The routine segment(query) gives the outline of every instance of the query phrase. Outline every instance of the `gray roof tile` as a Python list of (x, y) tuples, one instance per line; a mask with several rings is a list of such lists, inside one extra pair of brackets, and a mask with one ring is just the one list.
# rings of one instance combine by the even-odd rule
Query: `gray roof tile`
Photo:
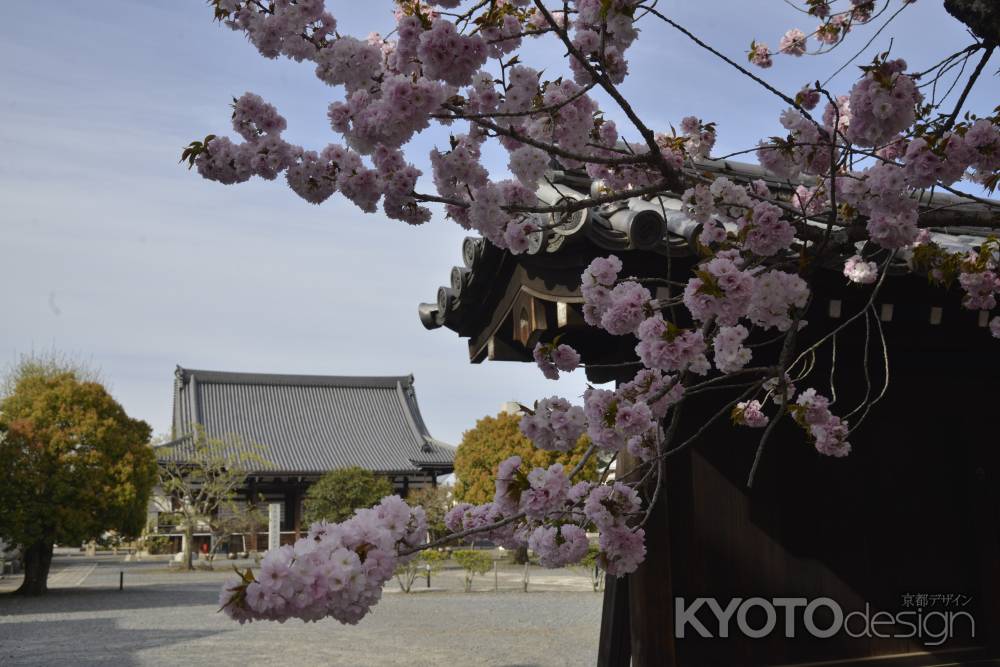
[(374, 377), (285, 375), (194, 370), (177, 367), (173, 411), (174, 456), (180, 456), (196, 423), (202, 426), (209, 437), (262, 445), (264, 457), (272, 464), (269, 471), (311, 474), (354, 465), (379, 472), (414, 473), (427, 468), (450, 473), (455, 449), (430, 436), (420, 414), (414, 393), (412, 376)]

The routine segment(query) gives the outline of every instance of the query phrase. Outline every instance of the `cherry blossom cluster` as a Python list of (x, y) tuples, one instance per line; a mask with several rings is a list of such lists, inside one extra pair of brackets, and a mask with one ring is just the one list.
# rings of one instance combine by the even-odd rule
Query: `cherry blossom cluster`
[(760, 201), (744, 216), (740, 218), (738, 222), (740, 231), (745, 237), (745, 247), (754, 254), (763, 257), (771, 256), (788, 249), (791, 245), (795, 238), (795, 230), (789, 222), (782, 217), (782, 211), (778, 206), (766, 201)]
[(571, 67), (578, 83), (585, 86), (594, 78), (583, 62), (593, 61), (613, 83), (621, 83), (628, 73), (628, 62), (624, 56), (625, 52), (638, 36), (638, 32), (633, 23), (636, 8), (640, 4), (638, 0), (575, 0), (577, 15), (573, 24), (572, 45), (584, 58), (572, 58)]
[(607, 452), (618, 452), (626, 450), (643, 460), (648, 460), (658, 453), (662, 433), (659, 425), (670, 406), (679, 401), (683, 394), (683, 387), (678, 381), (677, 376), (665, 374), (657, 370), (643, 369), (638, 372), (631, 382), (621, 384), (615, 391), (590, 387), (584, 393), (584, 413), (587, 425), (587, 433), (594, 445)]
[[(787, 251), (795, 240), (795, 229), (785, 216), (782, 209), (770, 201), (771, 194), (765, 183), (759, 180), (742, 187), (724, 177), (716, 178), (710, 185), (700, 184), (687, 190), (681, 198), (690, 216), (703, 225), (698, 240), (704, 246), (724, 246), (729, 241), (736, 240), (739, 248), (761, 257), (767, 257)], [(819, 212), (809, 198), (810, 213)], [(771, 149), (760, 148), (764, 155), (772, 155)], [(737, 255), (728, 254), (723, 256), (735, 260)], [(734, 238), (730, 238), (729, 231), (734, 231)], [(809, 196), (804, 190), (801, 196)]]
[(918, 204), (905, 189), (902, 169), (892, 164), (880, 164), (865, 170), (860, 178), (855, 175), (837, 177), (835, 186), (838, 190), (840, 199), (868, 218), (866, 226), (873, 242), (885, 248), (894, 249), (912, 244), (917, 239)]
[(476, 535), (482, 539), (487, 539), (504, 548), (517, 549), (526, 545), (526, 524), (516, 523), (498, 507), (493, 502), (480, 505), (474, 505), (467, 503), (458, 503), (445, 515), (445, 525), (453, 534), (465, 531), (476, 531)]
[(563, 344), (538, 342), (533, 350), (533, 358), (545, 377), (554, 380), (559, 379), (560, 372), (571, 372), (579, 367), (581, 358), (578, 352), (569, 345)]
[(681, 124), (686, 150), (690, 155), (698, 157), (708, 157), (716, 141), (716, 127), (714, 123), (706, 123), (694, 116), (689, 116), (682, 119)]
[[(638, 155), (632, 162), (604, 163), (596, 158), (622, 159), (622, 145), (628, 145), (620, 136), (614, 120), (596, 119), (594, 123), (595, 127), (591, 134), (591, 149), (593, 161), (586, 163), (586, 172), (602, 189), (610, 191), (625, 191), (648, 186), (660, 181), (663, 176), (662, 167), (679, 171), (688, 155), (707, 154), (715, 140), (714, 125), (708, 124), (703, 126), (699, 123), (696, 135), (683, 135), (679, 137), (674, 134), (654, 133), (655, 148), (651, 151), (641, 147), (630, 148)], [(654, 167), (647, 158), (651, 156), (658, 164)], [(689, 116), (690, 121), (698, 123), (698, 119)]]
[(845, 261), (843, 272), (850, 282), (861, 284), (870, 284), (875, 282), (878, 276), (878, 271), (876, 263), (872, 261), (865, 261), (860, 255), (854, 255)]
[(588, 428), (587, 433), (593, 443), (604, 451), (622, 451), (630, 439), (636, 437), (641, 438), (657, 427), (650, 406), (643, 401), (630, 401), (616, 392), (590, 387), (584, 393), (584, 412), (587, 419)]
[(746, 348), (743, 344), (749, 334), (748, 330), (742, 325), (720, 327), (713, 340), (714, 358), (715, 365), (722, 373), (731, 373), (744, 368), (751, 358), (752, 354), (750, 349)]
[(905, 144), (905, 151), (902, 156), (904, 180), (912, 188), (926, 188), (938, 183), (949, 185), (964, 177), (971, 167), (970, 179), (977, 182), (987, 182), (1000, 168), (1000, 118), (976, 118), (972, 123), (958, 123), (953, 130), (940, 134), (926, 133)]
[(684, 304), (697, 322), (705, 322), (713, 318), (723, 325), (733, 326), (746, 314), (752, 300), (756, 298), (755, 287), (758, 280), (751, 271), (743, 269), (744, 261), (736, 252), (720, 252), (713, 258), (701, 265), (694, 276), (688, 281), (684, 291)]
[(822, 127), (795, 109), (787, 109), (780, 116), (780, 123), (789, 132), (786, 138), (775, 137), (769, 142), (762, 142), (757, 151), (757, 157), (761, 165), (782, 178), (794, 179), (803, 173), (813, 175), (829, 173), (832, 152), (830, 140), (831, 127)]
[[(962, 303), (964, 307), (973, 310), (989, 311), (996, 308), (1000, 294), (1000, 238), (988, 237), (977, 250), (961, 253), (947, 251), (931, 240), (927, 234), (927, 238), (921, 238), (913, 252), (913, 261), (914, 267), (925, 272), (931, 280), (939, 284), (948, 285), (956, 280), (964, 292)], [(991, 333), (996, 336), (995, 316), (990, 323)]]
[(622, 269), (621, 261), (613, 255), (606, 258), (595, 258), (583, 273), (581, 280), (581, 292), (584, 299), (583, 313), (586, 322), (594, 326), (599, 326), (603, 316), (610, 304), (610, 290), (615, 284), (619, 273)]
[(850, 115), (847, 138), (859, 146), (879, 146), (888, 143), (904, 130), (913, 124), (916, 118), (916, 107), (924, 99), (913, 79), (905, 74), (906, 62), (900, 58), (877, 63), (867, 68), (865, 74), (852, 88), (849, 101)]
[(249, 571), (226, 582), (220, 600), (223, 610), (232, 618), (242, 623), (255, 620), (285, 620), (291, 617), (313, 622), (330, 616), (343, 623), (356, 624), (380, 600), (383, 584), (391, 578), (397, 565), (412, 557), (399, 555), (401, 550), (418, 546), (425, 541), (427, 525), (423, 508), (408, 506), (399, 496), (387, 496), (374, 508), (357, 510), (352, 517), (339, 524), (315, 523), (307, 535), (294, 543), (266, 553), (256, 574)]
[(537, 447), (544, 450), (569, 451), (575, 447), (579, 439), (586, 430), (586, 420), (582, 407), (571, 405), (565, 398), (551, 397), (537, 402), (533, 414), (527, 414), (522, 417), (519, 426), (520, 430)]
[[(445, 519), (446, 526), (454, 532), (487, 528), (482, 534), (502, 545), (512, 548), (527, 546), (535, 551), (544, 567), (560, 567), (580, 561), (586, 555), (590, 542), (586, 529), (593, 526), (599, 533), (599, 565), (613, 576), (620, 576), (635, 570), (645, 557), (644, 531), (629, 524), (640, 512), (643, 503), (636, 491), (624, 483), (598, 484), (583, 482), (572, 484), (561, 464), (524, 471), (520, 457), (514, 456), (502, 461), (497, 472), (495, 497), (491, 503), (477, 506), (463, 503), (449, 511)], [(513, 521), (522, 514), (525, 519)], [(505, 525), (492, 527), (506, 521)]]
[(643, 321), (638, 330), (638, 343), (635, 350), (643, 364), (649, 368), (667, 372), (684, 371), (690, 370), (698, 374), (705, 374), (710, 367), (705, 354), (707, 346), (701, 331), (683, 330), (661, 316), (655, 316)]
[(613, 576), (620, 576), (634, 571), (645, 558), (644, 530), (640, 528), (634, 529), (629, 527), (627, 520), (641, 509), (641, 502), (634, 488), (618, 482), (608, 485), (598, 485), (588, 494), (584, 507), (584, 511), (587, 517), (600, 531), (599, 543), (601, 548), (597, 563)]
[(801, 392), (789, 409), (796, 421), (805, 428), (814, 441), (817, 451), (828, 456), (841, 457), (848, 455), (851, 450), (851, 446), (847, 439), (849, 433), (848, 424), (839, 417), (833, 415), (829, 409), (829, 400), (811, 388)]
[(761, 402), (755, 399), (748, 401), (738, 402), (732, 412), (731, 416), (734, 423), (752, 428), (763, 428), (769, 423), (770, 419), (763, 411)]
[(406, 162), (401, 152), (380, 143), (373, 156), (374, 168), (366, 166), (361, 154), (338, 144), (331, 144), (320, 152), (310, 151), (284, 141), (281, 136), (287, 122), (274, 108), (252, 93), (247, 93), (234, 102), (233, 127), (246, 141), (236, 144), (225, 137), (208, 136), (204, 142), (195, 142), (189, 148), (191, 162), (203, 177), (227, 184), (245, 181), (256, 175), (271, 181), (284, 171), (289, 188), (311, 203), (320, 204), (337, 190), (366, 212), (374, 212), (380, 198), (384, 197), (383, 207), (387, 216), (415, 224), (426, 222), (430, 216), (430, 210), (416, 203), (411, 194), (421, 172)]

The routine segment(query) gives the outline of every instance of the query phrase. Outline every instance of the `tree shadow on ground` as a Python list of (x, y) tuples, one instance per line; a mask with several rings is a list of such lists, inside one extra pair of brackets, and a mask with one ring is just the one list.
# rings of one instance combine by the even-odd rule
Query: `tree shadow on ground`
[(141, 664), (136, 654), (141, 651), (215, 635), (224, 631), (203, 629), (193, 630), (136, 629), (120, 627), (119, 618), (99, 618), (72, 620), (34, 621), (0, 624), (0, 664), (25, 666), (34, 665), (114, 665), (118, 667), (137, 666)]
[(68, 613), (86, 611), (103, 611), (217, 604), (222, 581), (203, 581), (199, 582), (176, 582), (126, 586), (124, 590), (88, 587), (54, 588), (44, 595), (36, 597), (26, 597), (8, 593), (0, 594), (0, 617), (34, 614)]

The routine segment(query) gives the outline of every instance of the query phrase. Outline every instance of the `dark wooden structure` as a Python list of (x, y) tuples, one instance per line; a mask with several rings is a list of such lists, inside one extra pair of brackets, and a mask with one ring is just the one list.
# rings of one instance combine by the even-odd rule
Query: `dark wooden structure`
[(200, 426), (207, 437), (223, 439), (236, 448), (253, 444), (268, 463), (265, 469), (252, 472), (241, 492), (245, 497), (283, 504), (281, 531), (288, 533), (286, 540), (294, 539), (302, 529), (302, 501), (309, 486), (325, 473), (338, 468), (358, 466), (389, 478), (396, 493), (406, 496), (409, 490), (436, 484), (437, 477), (453, 471), (454, 448), (431, 437), (418, 408), (412, 376), (384, 377), (285, 375), (194, 370), (177, 367), (174, 385), (172, 441), (159, 447), (170, 456), (182, 458), (195, 426)]
[[(912, 274), (901, 256), (873, 306), (867, 308), (871, 289), (851, 285), (836, 271), (821, 268), (801, 339), (805, 345), (860, 311), (867, 312), (817, 351), (807, 386), (836, 390), (835, 413), (850, 416), (853, 450), (844, 460), (819, 456), (793, 424), (781, 424), (766, 449), (752, 490), (745, 484), (761, 432), (731, 427), (726, 420), (708, 431), (698, 445), (668, 460), (665, 489), (647, 527), (647, 559), (635, 574), (607, 582), (599, 657), (600, 665), (707, 667), (814, 665), (890, 666), (1000, 665), (1000, 435), (984, 419), (1000, 406), (1000, 348), (986, 328), (986, 314), (962, 309), (958, 293), (930, 286), (925, 278)], [(592, 210), (535, 239), (529, 253), (516, 257), (470, 237), (463, 246), (464, 267), (456, 267), (434, 304), (421, 304), (419, 315), (427, 328), (447, 327), (468, 339), (470, 360), (530, 361), (533, 344), (562, 335), (591, 365), (634, 361), (634, 338), (610, 336), (583, 323), (579, 275), (592, 258), (613, 251), (625, 261), (622, 275), (686, 280), (696, 259), (688, 244), (698, 228), (680, 213), (676, 196), (659, 200), (661, 232), (655, 244), (633, 232), (634, 212), (650, 209), (648, 202), (629, 203), (632, 221), (619, 210)], [(776, 630), (758, 640), (744, 636), (733, 626), (729, 638), (718, 637), (718, 623), (706, 607), (697, 616), (715, 637), (703, 638), (689, 628), (683, 639), (675, 636), (675, 604), (705, 597), (716, 598), (723, 607), (733, 598), (832, 598), (846, 613), (862, 610), (895, 614), (964, 611), (974, 619), (974, 630), (961, 615), (952, 636), (938, 643), (936, 625), (921, 628), (921, 638), (852, 637), (843, 632), (824, 640), (807, 635), (798, 609), (794, 637), (785, 637), (781, 616)], [(684, 407), (680, 436), (695, 432), (722, 403), (717, 399)], [(935, 235), (935, 241), (955, 248), (973, 247), (984, 240), (974, 231), (949, 226)], [(706, 167), (741, 181), (765, 176), (757, 167), (714, 162)], [(609, 368), (587, 368), (588, 379), (598, 382), (629, 379), (637, 367)], [(754, 363), (775, 359), (776, 349), (754, 348)], [(562, 186), (583, 193), (587, 185), (566, 174)], [(761, 627), (766, 617), (748, 615), (751, 627)], [(950, 209), (943, 226), (961, 222)], [(879, 396), (870, 411), (854, 408)], [(882, 333), (887, 343), (889, 362), (883, 362)], [(906, 634), (905, 625), (893, 624), (892, 634)]]

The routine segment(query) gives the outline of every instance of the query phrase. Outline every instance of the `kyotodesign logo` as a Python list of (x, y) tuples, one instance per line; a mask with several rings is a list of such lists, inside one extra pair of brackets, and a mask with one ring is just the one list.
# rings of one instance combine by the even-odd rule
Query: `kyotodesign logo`
[(737, 633), (756, 640), (780, 631), (786, 639), (801, 636), (829, 638), (842, 633), (853, 638), (914, 638), (928, 646), (940, 646), (958, 633), (971, 638), (975, 637), (975, 620), (970, 612), (959, 609), (932, 609), (919, 606), (895, 612), (875, 611), (866, 603), (864, 609), (845, 612), (839, 603), (830, 598), (781, 597), (768, 599), (760, 597), (732, 598), (722, 603), (717, 598), (699, 597), (689, 601), (684, 598), (675, 598), (674, 619), (675, 638), (682, 639), (691, 636), (707, 638), (727, 638)]

